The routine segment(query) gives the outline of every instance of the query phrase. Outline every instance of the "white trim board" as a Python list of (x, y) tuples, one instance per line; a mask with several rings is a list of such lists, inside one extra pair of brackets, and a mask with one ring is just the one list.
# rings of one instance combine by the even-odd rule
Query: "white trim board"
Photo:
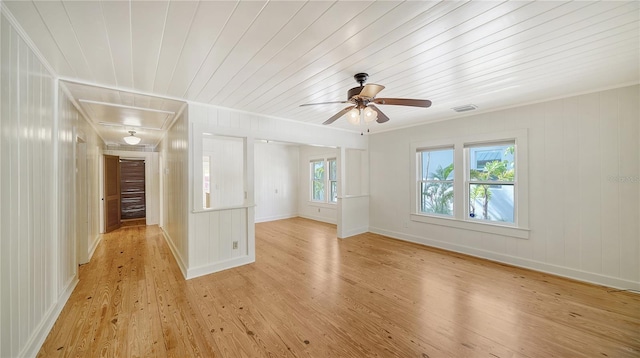
[(512, 256), (445, 242), (427, 238), (396, 232), (374, 227), (369, 227), (370, 232), (396, 239), (454, 252), (468, 255), (479, 258), (545, 273), (598, 285), (602, 285), (619, 289), (627, 289), (640, 290), (640, 283), (618, 278), (592, 273), (533, 260), (516, 257)]

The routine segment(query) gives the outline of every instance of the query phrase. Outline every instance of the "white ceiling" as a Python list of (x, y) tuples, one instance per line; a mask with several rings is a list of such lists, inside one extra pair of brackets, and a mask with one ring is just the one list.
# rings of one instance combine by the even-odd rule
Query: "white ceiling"
[[(347, 89), (357, 86), (352, 76), (359, 72), (369, 72), (369, 82), (387, 86), (377, 97), (404, 97), (433, 100), (433, 106), (429, 109), (386, 106), (381, 108), (392, 120), (371, 126), (372, 132), (459, 116), (450, 107), (473, 103), (482, 111), (639, 82), (640, 72), (640, 1), (579, 2), (417, 1), (340, 1), (241, 1), (3, 1), (57, 73), (63, 78), (127, 90), (207, 103), (306, 122), (319, 124), (345, 106), (340, 104), (299, 108), (302, 103), (345, 100)], [(343, 118), (331, 126), (354, 130)]]

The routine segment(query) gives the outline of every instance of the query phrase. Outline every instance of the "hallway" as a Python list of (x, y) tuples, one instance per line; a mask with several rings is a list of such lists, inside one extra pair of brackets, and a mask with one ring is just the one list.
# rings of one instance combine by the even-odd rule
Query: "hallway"
[(586, 356), (633, 357), (640, 353), (640, 297), (634, 294), (608, 291), (605, 287), (591, 285), (386, 238), (375, 234), (364, 234), (345, 240), (335, 239), (335, 226), (299, 218), (256, 224), (257, 263), (185, 281), (157, 226), (126, 227), (105, 235), (91, 262), (80, 268), (80, 281), (40, 351), (39, 356), (148, 356), (259, 357), (331, 356), (352, 357), (379, 356), (389, 357), (516, 356)]

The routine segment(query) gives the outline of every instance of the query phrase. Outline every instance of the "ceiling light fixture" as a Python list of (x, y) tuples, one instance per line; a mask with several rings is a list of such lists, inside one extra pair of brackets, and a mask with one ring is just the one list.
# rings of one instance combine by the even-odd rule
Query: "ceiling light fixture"
[(350, 124), (355, 125), (360, 125), (362, 122), (367, 124), (372, 122), (376, 120), (378, 116), (378, 113), (370, 107), (364, 107), (364, 109), (360, 109), (356, 107), (348, 111), (347, 115), (347, 119)]
[(137, 132), (133, 131), (129, 131), (130, 135), (131, 136), (126, 136), (123, 138), (126, 143), (130, 145), (135, 145), (139, 143), (140, 143), (141, 139), (140, 137), (136, 137), (134, 134)]

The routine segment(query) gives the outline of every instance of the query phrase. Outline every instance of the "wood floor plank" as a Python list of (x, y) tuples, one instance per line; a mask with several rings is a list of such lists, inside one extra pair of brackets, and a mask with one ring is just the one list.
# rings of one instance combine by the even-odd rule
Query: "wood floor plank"
[(335, 226), (299, 218), (256, 224), (256, 263), (185, 281), (158, 228), (154, 226), (125, 227), (105, 235), (91, 262), (80, 268), (80, 281), (41, 349), (38, 356), (223, 357), (539, 357), (543, 356), (600, 357), (640, 357), (640, 296), (463, 255), (396, 240), (369, 233), (343, 240), (337, 239)]

